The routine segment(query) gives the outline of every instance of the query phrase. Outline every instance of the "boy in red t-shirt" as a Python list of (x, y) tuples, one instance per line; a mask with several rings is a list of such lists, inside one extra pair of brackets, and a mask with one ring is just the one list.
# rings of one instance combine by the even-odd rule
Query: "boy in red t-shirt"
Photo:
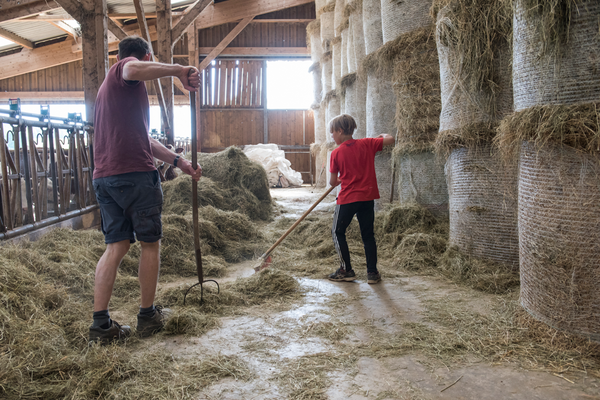
[(346, 230), (355, 215), (358, 219), (366, 256), (368, 284), (378, 283), (381, 279), (380, 275), (377, 269), (377, 249), (374, 234), (374, 200), (379, 198), (374, 162), (375, 154), (383, 149), (383, 145), (391, 145), (395, 143), (395, 138), (387, 134), (381, 134), (377, 138), (353, 139), (352, 135), (357, 126), (355, 120), (349, 115), (343, 114), (330, 121), (330, 131), (335, 142), (339, 147), (332, 151), (330, 162), (330, 185), (335, 186), (341, 183), (341, 189), (337, 198), (337, 205), (334, 214), (332, 232), (334, 244), (340, 258), (340, 267), (328, 277), (333, 281), (355, 281), (355, 273), (352, 269), (350, 261), (350, 255), (346, 239)]

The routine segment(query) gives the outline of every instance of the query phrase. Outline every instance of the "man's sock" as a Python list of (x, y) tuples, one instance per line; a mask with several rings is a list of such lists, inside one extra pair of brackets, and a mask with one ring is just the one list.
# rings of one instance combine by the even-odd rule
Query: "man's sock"
[(140, 307), (139, 315), (142, 316), (149, 317), (153, 317), (155, 314), (156, 310), (154, 304), (153, 305), (147, 308), (144, 308)]
[(106, 310), (98, 311), (93, 313), (93, 323), (92, 327), (95, 328), (99, 327), (103, 329), (108, 329), (110, 326), (110, 322), (111, 322), (108, 309)]

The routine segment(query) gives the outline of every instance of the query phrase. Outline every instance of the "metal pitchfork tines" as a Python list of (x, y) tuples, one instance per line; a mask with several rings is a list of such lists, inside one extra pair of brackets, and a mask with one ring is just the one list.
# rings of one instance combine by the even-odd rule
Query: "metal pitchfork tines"
[[(186, 292), (184, 296), (184, 306), (185, 304), (187, 295), (193, 287), (200, 285), (201, 293), (200, 302), (203, 303), (203, 283), (209, 282), (213, 282), (217, 285), (218, 295), (220, 292), (220, 287), (217, 281), (213, 280), (204, 280), (203, 274), (201, 248), (200, 247), (198, 213), (198, 183), (192, 179), (192, 202), (194, 241), (196, 262), (198, 278), (198, 282), (190, 287)], [(197, 142), (196, 119), (196, 92), (190, 91), (191, 127), (192, 137), (191, 141), (192, 161), (192, 166), (194, 170), (198, 167), (197, 158)], [(192, 69), (189, 74), (193, 73)]]

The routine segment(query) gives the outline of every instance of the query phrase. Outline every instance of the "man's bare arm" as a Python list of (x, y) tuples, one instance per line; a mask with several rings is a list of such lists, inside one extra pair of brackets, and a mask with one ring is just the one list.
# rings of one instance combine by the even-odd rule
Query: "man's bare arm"
[[(146, 61), (137, 61), (133, 60), (126, 63), (123, 68), (123, 79), (129, 81), (146, 81), (173, 76), (178, 78), (186, 89), (192, 91), (196, 91), (199, 86), (199, 72), (195, 67), (189, 66), (184, 66), (177, 64), (169, 64)], [(190, 70), (195, 71), (190, 74)]]

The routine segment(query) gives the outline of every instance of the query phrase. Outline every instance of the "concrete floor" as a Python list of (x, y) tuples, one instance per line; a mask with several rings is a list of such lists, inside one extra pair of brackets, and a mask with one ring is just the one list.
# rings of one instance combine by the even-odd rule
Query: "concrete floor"
[[(338, 362), (353, 353), (354, 347), (376, 340), (377, 332), (390, 333), (402, 332), (402, 323), (422, 321), (426, 301), (437, 298), (460, 295), (466, 306), (484, 311), (493, 298), (467, 290), (435, 277), (408, 276), (400, 279), (386, 280), (377, 285), (368, 285), (360, 279), (353, 283), (337, 283), (322, 279), (299, 279), (301, 286), (307, 291), (303, 301), (284, 311), (256, 308), (239, 317), (224, 318), (222, 327), (197, 338), (169, 338), (159, 344), (176, 357), (203, 357), (210, 354), (235, 355), (247, 362), (256, 375), (248, 382), (228, 378), (217, 382), (199, 394), (198, 399), (287, 399), (289, 387), (283, 387), (280, 374), (283, 368), (291, 368), (305, 356), (324, 355), (324, 361)], [(591, 374), (573, 373), (564, 376), (543, 371), (529, 371), (508, 363), (492, 364), (478, 361), (447, 365), (436, 362), (419, 353), (393, 357), (358, 356), (343, 369), (335, 369), (327, 371), (327, 385), (313, 396), (300, 398), (359, 399), (545, 399), (549, 400), (570, 399), (600, 399), (600, 380)], [(276, 189), (272, 193), (277, 202), (298, 217), (323, 192), (304, 187), (299, 189)], [(349, 333), (337, 342), (311, 333), (311, 329), (318, 323), (324, 321), (342, 321)], [(249, 261), (230, 267), (228, 276), (223, 281), (251, 275), (253, 262)], [(328, 198), (320, 210), (328, 213), (333, 206), (332, 199)]]

